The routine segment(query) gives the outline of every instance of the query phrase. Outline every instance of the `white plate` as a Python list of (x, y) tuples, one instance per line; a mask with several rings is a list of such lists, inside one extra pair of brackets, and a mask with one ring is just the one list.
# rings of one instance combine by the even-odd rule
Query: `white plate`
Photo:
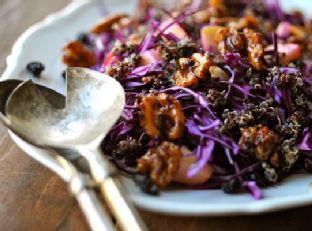
[[(138, 189), (129, 179), (125, 179), (125, 184), (128, 191), (135, 204), (142, 208), (163, 213), (181, 215), (204, 215), (209, 216), (247, 214), (251, 214), (260, 213), (294, 207), (308, 204), (312, 204), (312, 194), (309, 190), (309, 184), (312, 180), (312, 175), (296, 175), (287, 179), (277, 186), (263, 190), (264, 196), (263, 200), (255, 201), (249, 194), (227, 195), (220, 190), (176, 190), (163, 192), (160, 197), (155, 197), (143, 194)], [(46, 69), (42, 78), (34, 81), (50, 87), (64, 94), (65, 83), (60, 74), (64, 67), (60, 61), (61, 50), (65, 42), (73, 38), (79, 32), (88, 30), (102, 15), (101, 9), (98, 5), (98, 1), (76, 1), (60, 12), (47, 17), (44, 21), (35, 25), (25, 32), (17, 41), (13, 48), (12, 53), (7, 60), (8, 66), (1, 79), (19, 78), (24, 79), (28, 77), (23, 72), (26, 64), (30, 61), (39, 60), (46, 65)], [(15, 136), (11, 134), (14, 140), (25, 152), (51, 169), (60, 175), (66, 181), (68, 177), (59, 165), (53, 159), (48, 156), (46, 151), (36, 148), (25, 143)], [(123, 11), (131, 13), (134, 9), (134, 1), (115, 0), (105, 2), (111, 13)], [(308, 1), (298, 1), (304, 8), (304, 4), (308, 5)], [(284, 0), (283, 2), (289, 4), (294, 2)]]

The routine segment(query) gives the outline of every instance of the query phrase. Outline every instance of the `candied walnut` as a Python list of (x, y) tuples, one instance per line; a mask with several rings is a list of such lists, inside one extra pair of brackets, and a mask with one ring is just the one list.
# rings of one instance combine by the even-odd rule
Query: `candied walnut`
[(176, 145), (170, 142), (165, 141), (160, 145), (154, 148), (150, 148), (148, 152), (138, 160), (137, 165), (137, 170), (142, 173), (146, 174), (150, 174), (152, 180), (156, 185), (160, 187), (164, 187), (168, 185), (173, 179), (176, 173), (178, 172), (180, 163), (181, 155), (181, 149)]
[(244, 41), (243, 37), (236, 29), (232, 28), (223, 28), (218, 31), (215, 38), (218, 45), (218, 49), (221, 54), (224, 55), (229, 52), (239, 52), (243, 50), (244, 50)]
[(175, 72), (174, 79), (175, 83), (177, 86), (186, 87), (194, 87), (198, 85), (199, 79), (204, 79), (208, 76), (210, 75), (209, 69), (213, 64), (213, 62), (211, 58), (209, 58), (207, 54), (194, 53), (191, 58), (181, 58), (179, 59), (179, 63), (180, 69)]
[(182, 107), (179, 101), (174, 99), (172, 96), (168, 96), (167, 94), (162, 93), (158, 95), (148, 95), (143, 97), (140, 105), (141, 111), (141, 126), (145, 129), (146, 133), (152, 137), (159, 137), (161, 134), (171, 140), (176, 140), (181, 136), (184, 129), (185, 121), (185, 117), (183, 112)]
[(194, 87), (198, 85), (198, 79), (192, 71), (189, 71), (179, 70), (175, 73), (174, 77), (175, 83), (177, 86), (184, 87)]
[(273, 162), (275, 163), (276, 158), (273, 154), (278, 150), (276, 150), (276, 149), (278, 142), (278, 135), (277, 135), (266, 126), (260, 124), (260, 125), (255, 126), (246, 128), (241, 128), (241, 133), (242, 133), (241, 137), (239, 141), (239, 145), (241, 149), (249, 151), (254, 149), (254, 153), (256, 158), (259, 160), (267, 160), (273, 155)]
[(263, 39), (261, 33), (258, 33), (251, 30), (246, 29), (245, 31), (244, 29), (244, 34), (246, 38), (247, 43), (248, 59), (249, 62), (252, 66), (254, 68), (257, 70), (262, 70), (263, 68), (264, 47), (263, 43)]
[(106, 17), (97, 23), (91, 30), (92, 33), (96, 34), (100, 34), (102, 33), (110, 30), (113, 24), (118, 22), (122, 19), (128, 16), (124, 14), (116, 14), (108, 17)]
[(193, 60), (195, 64), (194, 71), (195, 75), (199, 78), (201, 79), (205, 79), (207, 75), (208, 73), (209, 75), (209, 69), (213, 64), (213, 62), (211, 58), (206, 54), (194, 53), (192, 56), (192, 62)]
[(63, 63), (67, 65), (69, 67), (91, 67), (97, 64), (97, 61), (95, 53), (86, 47), (79, 41), (71, 41), (63, 48), (63, 52), (64, 52), (62, 59)]
[(217, 32), (217, 34), (215, 38), (218, 45), (218, 49), (221, 54), (224, 55), (229, 52), (237, 52), (241, 53), (247, 51), (248, 55), (248, 60), (252, 67), (258, 70), (262, 70), (264, 65), (263, 63), (264, 51), (264, 47), (262, 35), (249, 29), (245, 29), (243, 33), (239, 33), (237, 29), (231, 28), (223, 28)]

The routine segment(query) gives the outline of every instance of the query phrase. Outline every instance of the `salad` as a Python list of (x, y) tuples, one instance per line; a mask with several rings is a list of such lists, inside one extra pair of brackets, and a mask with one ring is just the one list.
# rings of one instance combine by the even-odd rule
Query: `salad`
[(144, 192), (154, 194), (167, 187), (178, 185), (184, 187), (198, 189), (213, 189), (220, 188), (226, 193), (237, 193), (248, 190), (256, 200), (262, 197), (261, 188), (276, 184), (289, 175), (301, 171), (312, 171), (312, 34), (312, 20), (306, 19), (301, 12), (284, 13), (276, 0), (253, 1), (237, 0), (205, 0), (183, 1), (173, 9), (165, 8), (151, 1), (141, 0), (136, 15), (118, 14), (106, 17), (100, 21), (88, 32), (79, 34), (76, 39), (64, 45), (62, 61), (69, 67), (88, 67), (107, 74), (119, 81), (124, 88), (126, 96), (126, 105), (120, 118), (103, 141), (102, 148), (106, 156), (125, 172), (132, 175), (137, 183)]

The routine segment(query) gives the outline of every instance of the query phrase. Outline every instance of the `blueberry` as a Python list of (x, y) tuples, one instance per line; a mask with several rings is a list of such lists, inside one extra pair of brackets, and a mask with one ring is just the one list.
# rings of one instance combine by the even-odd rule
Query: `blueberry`
[(257, 184), (258, 185), (262, 187), (266, 186), (268, 183), (266, 179), (265, 178), (264, 174), (259, 172), (255, 172), (255, 173), (250, 174), (249, 179), (256, 182)]
[(31, 62), (27, 64), (26, 69), (29, 73), (31, 73), (34, 77), (38, 77), (38, 79), (43, 71), (44, 71), (45, 67), (41, 62)]
[(77, 40), (79, 41), (86, 45), (90, 45), (90, 41), (89, 37), (87, 33), (80, 33), (79, 35), (78, 33)]
[(64, 71), (66, 70), (62, 71), (61, 75), (63, 79), (67, 80), (66, 79), (66, 71)]
[(221, 187), (221, 188), (224, 192), (230, 194), (235, 193), (240, 189), (240, 185), (241, 186), (239, 181), (237, 180), (239, 179), (234, 178), (230, 180), (223, 183)]
[(143, 192), (149, 194), (153, 195), (157, 195), (159, 194), (159, 190), (157, 186), (153, 183), (149, 176), (148, 176), (144, 174), (140, 174), (138, 173), (134, 175), (134, 180), (135, 182)]

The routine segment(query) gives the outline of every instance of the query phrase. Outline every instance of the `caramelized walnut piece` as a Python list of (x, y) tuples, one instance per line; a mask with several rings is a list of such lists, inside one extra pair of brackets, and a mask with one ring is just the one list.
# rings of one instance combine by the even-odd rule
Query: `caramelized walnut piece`
[(180, 163), (181, 155), (181, 149), (176, 145), (170, 142), (165, 141), (160, 145), (154, 148), (150, 148), (148, 152), (138, 160), (137, 165), (137, 170), (142, 173), (146, 174), (150, 174), (152, 180), (156, 185), (160, 187), (164, 187), (168, 185), (173, 179), (176, 173), (178, 172)]
[(208, 76), (210, 75), (209, 69), (213, 64), (213, 62), (211, 58), (206, 54), (194, 53), (191, 58), (180, 58), (179, 61), (180, 69), (175, 72), (174, 79), (175, 83), (177, 86), (186, 87), (194, 87), (198, 85), (199, 79), (204, 79)]
[(164, 93), (156, 95), (148, 95), (143, 97), (140, 105), (141, 111), (141, 126), (145, 129), (146, 133), (152, 137), (156, 138), (162, 135), (171, 140), (176, 140), (181, 136), (184, 129), (185, 121), (185, 117), (180, 102), (172, 97)]
[(198, 79), (192, 71), (179, 70), (175, 73), (174, 78), (174, 80), (176, 85), (182, 87), (194, 87), (198, 85)]
[(262, 34), (260, 33), (258, 33), (248, 29), (247, 29), (243, 31), (247, 42), (248, 60), (249, 62), (252, 66), (254, 68), (257, 70), (262, 70), (263, 68), (263, 64), (264, 48)]
[(264, 65), (263, 63), (264, 51), (264, 46), (263, 41), (262, 34), (249, 29), (245, 29), (243, 33), (239, 33), (237, 29), (231, 28), (223, 28), (218, 31), (216, 37), (216, 41), (218, 45), (218, 49), (221, 54), (224, 55), (229, 52), (236, 52), (241, 53), (247, 51), (248, 55), (248, 60), (251, 66), (257, 70), (262, 70)]
[(127, 15), (123, 14), (117, 14), (110, 16), (106, 17), (98, 22), (91, 30), (92, 33), (96, 34), (100, 34), (102, 33), (110, 30), (113, 24), (118, 22), (123, 18), (127, 17)]
[(95, 53), (86, 47), (79, 41), (70, 41), (63, 49), (63, 55), (62, 59), (63, 63), (67, 65), (69, 67), (91, 67), (96, 65), (97, 63), (97, 59)]
[(218, 49), (221, 54), (224, 55), (229, 52), (239, 52), (243, 50), (244, 50), (244, 41), (243, 37), (236, 29), (232, 28), (223, 28), (218, 31), (215, 38), (218, 45)]
[(199, 81), (198, 80), (191, 68), (193, 65), (193, 63), (191, 59), (189, 58), (180, 58), (179, 61), (180, 69), (175, 72), (174, 79), (176, 86), (187, 87), (197, 86)]
[(194, 72), (197, 77), (201, 79), (205, 79), (209, 73), (209, 69), (213, 64), (213, 62), (211, 58), (206, 54), (194, 53), (192, 56), (192, 61), (195, 63)]
[(278, 135), (276, 134), (272, 131), (266, 126), (260, 124), (260, 125), (255, 126), (246, 128), (241, 128), (241, 137), (239, 141), (239, 145), (242, 150), (246, 150), (247, 151), (253, 149), (254, 149), (255, 153), (254, 152), (255, 156), (258, 160), (268, 160), (272, 155), (272, 162), (277, 165), (276, 160), (275, 152), (277, 151), (276, 149), (278, 142)]

